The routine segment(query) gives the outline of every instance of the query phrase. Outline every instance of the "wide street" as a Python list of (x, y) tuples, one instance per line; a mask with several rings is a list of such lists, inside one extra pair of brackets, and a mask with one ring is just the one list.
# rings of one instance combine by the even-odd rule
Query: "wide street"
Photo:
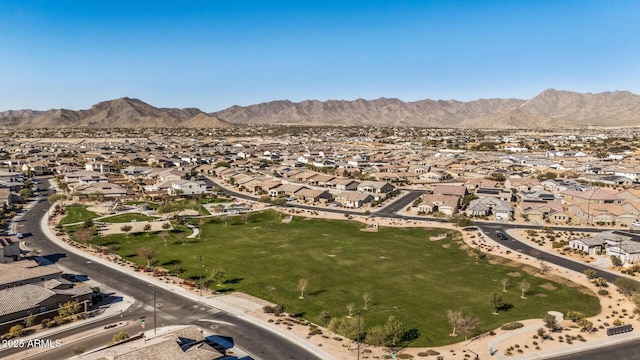
[[(186, 299), (162, 288), (157, 287), (156, 294), (158, 325), (192, 324), (212, 329), (219, 335), (231, 337), (237, 346), (258, 359), (314, 359), (319, 358), (285, 338), (265, 330), (241, 318)], [(39, 226), (40, 220), (46, 213), (48, 206), (46, 199), (49, 193), (47, 180), (43, 180), (41, 186), (42, 200), (33, 206), (22, 218), (17, 227), (18, 231), (29, 235), (25, 238), (27, 247), (36, 253), (79, 274), (86, 274), (93, 280), (135, 298), (142, 306), (125, 313), (125, 320), (140, 322), (140, 316), (146, 316), (147, 327), (153, 326), (153, 288), (146, 282), (122, 272), (73, 254), (68, 254), (62, 248), (48, 240)], [(113, 335), (106, 332), (99, 340), (104, 344), (108, 343)], [(115, 322), (120, 319), (113, 319), (105, 323)], [(72, 355), (59, 354), (63, 357)], [(91, 348), (90, 343), (85, 348)]]

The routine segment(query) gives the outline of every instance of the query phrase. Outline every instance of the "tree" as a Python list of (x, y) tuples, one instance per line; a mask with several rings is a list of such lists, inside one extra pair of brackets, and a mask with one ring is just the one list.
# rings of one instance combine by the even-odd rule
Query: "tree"
[(469, 335), (473, 334), (473, 332), (477, 329), (480, 324), (480, 323), (479, 319), (475, 316), (474, 315), (470, 315), (463, 318), (459, 326), (459, 330), (461, 334), (465, 336), (465, 341), (466, 341)]
[(364, 309), (367, 310), (368, 308), (368, 304), (371, 300), (371, 294), (368, 292), (364, 292), (362, 296), (363, 302), (364, 300)]
[(81, 228), (80, 228), (74, 232), (74, 237), (75, 237), (77, 241), (82, 243), (86, 246), (93, 234), (93, 230), (90, 228), (83, 227)]
[(222, 281), (224, 278), (226, 274), (225, 270), (222, 268), (215, 268), (212, 273), (211, 278), (215, 281), (217, 286), (219, 287), (222, 286)]
[(619, 256), (613, 255), (610, 256), (610, 257), (612, 264), (615, 268), (620, 269), (623, 265), (623, 263)]
[(79, 312), (80, 310), (80, 304), (77, 302), (71, 300), (67, 302), (59, 305), (58, 312), (59, 316), (65, 318), (69, 316), (73, 315)]
[(587, 275), (587, 279), (591, 280), (592, 279), (597, 275), (597, 272), (593, 269), (585, 269), (583, 273), (586, 277)]
[(501, 280), (502, 287), (503, 285), (503, 290), (502, 290), (503, 292), (507, 292), (506, 287), (509, 283), (509, 278), (506, 278), (506, 277)]
[(462, 311), (459, 310), (455, 311), (451, 310), (447, 310), (447, 317), (448, 321), (452, 328), (451, 336), (457, 336), (456, 330), (458, 329), (463, 319), (463, 315)]
[(634, 313), (636, 314), (640, 314), (640, 294), (634, 294), (631, 298), (632, 303), (635, 305)]
[[(334, 318), (330, 320), (329, 325), (329, 330), (342, 335), (349, 339), (353, 340), (357, 339), (358, 335), (358, 319), (354, 318), (344, 317), (339, 318)], [(360, 322), (360, 326), (363, 327), (363, 321), (361, 318)]]
[(162, 224), (162, 229), (167, 230), (169, 230), (171, 228), (171, 224), (168, 222), (166, 222)]
[(21, 337), (24, 331), (24, 327), (18, 323), (10, 328), (9, 333), (10, 333), (12, 337)]
[(25, 320), (25, 327), (30, 327), (34, 325), (35, 323), (35, 318), (33, 314), (30, 314)]
[(34, 195), (34, 191), (32, 189), (28, 188), (24, 188), (19, 191), (19, 195), (23, 198), (28, 198), (33, 196)]
[(225, 226), (226, 228), (229, 220), (230, 220), (230, 216), (226, 215), (220, 215), (219, 218), (224, 222)]
[(550, 329), (552, 331), (556, 331), (558, 326), (557, 320), (555, 316), (551, 314), (547, 313), (544, 317), (543, 319), (545, 326), (546, 327)]
[(156, 250), (150, 247), (146, 246), (139, 248), (137, 254), (142, 258), (146, 259), (147, 263), (147, 268), (151, 267), (150, 260), (154, 258), (157, 254)]
[(581, 319), (580, 319), (577, 324), (581, 329), (581, 331), (588, 332), (592, 332), (594, 327), (594, 323), (589, 320), (585, 318)]
[(456, 214), (449, 217), (449, 222), (453, 223), (460, 227), (465, 227), (473, 225), (473, 221), (470, 219), (461, 214)]
[(298, 280), (297, 288), (300, 290), (301, 294), (300, 293), (299, 299), (304, 299), (304, 291), (307, 289), (308, 285), (308, 280), (304, 278), (302, 278)]
[(129, 334), (127, 332), (123, 331), (121, 331), (113, 336), (111, 343), (113, 344), (125, 340), (129, 338)]
[(402, 323), (395, 316), (391, 315), (387, 318), (387, 322), (385, 325), (385, 329), (387, 333), (388, 339), (388, 345), (393, 348), (397, 347), (400, 343), (405, 333), (404, 327)]
[(164, 244), (164, 246), (167, 246), (167, 239), (169, 234), (166, 232), (160, 232), (158, 235), (159, 238), (163, 240)]
[(477, 198), (479, 197), (474, 194), (468, 194), (464, 196), (463, 197), (461, 203), (462, 206), (468, 206), (471, 201), (474, 200), (479, 199)]
[(152, 226), (150, 223), (146, 223), (143, 228), (144, 232), (147, 232), (151, 230)]
[(502, 307), (504, 305), (502, 295), (496, 292), (491, 292), (490, 295), (490, 303), (493, 307), (494, 311), (493, 314), (496, 315), (500, 312), (499, 311)]
[(127, 234), (132, 230), (132, 226), (130, 225), (124, 225), (120, 227), (121, 232), (122, 231), (126, 234)]
[(346, 305), (346, 307), (348, 311), (348, 317), (352, 317), (354, 308), (355, 305), (352, 303), (350, 303)]
[(614, 282), (614, 284), (622, 294), (628, 297), (639, 291), (640, 291), (640, 284), (636, 281), (629, 278), (623, 277), (618, 277)]
[(607, 287), (607, 281), (606, 279), (602, 277), (599, 277), (593, 280), (594, 284), (598, 287)]
[(527, 281), (526, 280), (522, 280), (518, 285), (518, 287), (521, 291), (521, 299), (526, 299), (525, 295), (527, 291), (531, 288), (531, 284)]
[(323, 327), (327, 328), (327, 326), (330, 320), (331, 320), (331, 316), (328, 310), (322, 310), (318, 316), (317, 319), (319, 322), (323, 324)]
[(368, 329), (366, 333), (365, 342), (370, 345), (377, 346), (382, 346), (386, 345), (387, 340), (388, 336), (385, 327), (382, 325), (377, 325)]
[(55, 193), (57, 194), (53, 194), (47, 197), (47, 200), (49, 204), (53, 204), (59, 201), (62, 203), (67, 199), (67, 196), (63, 194), (59, 193)]

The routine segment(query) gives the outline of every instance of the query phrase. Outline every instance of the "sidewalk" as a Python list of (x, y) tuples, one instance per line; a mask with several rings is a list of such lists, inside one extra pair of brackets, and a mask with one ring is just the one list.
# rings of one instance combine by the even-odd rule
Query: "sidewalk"
[(292, 336), (283, 329), (277, 327), (266, 322), (247, 315), (253, 308), (247, 308), (247, 301), (236, 300), (235, 297), (226, 296), (214, 297), (201, 297), (184, 288), (172, 284), (168, 284), (162, 281), (114, 263), (103, 258), (82, 251), (62, 241), (55, 236), (47, 225), (47, 216), (41, 218), (40, 226), (47, 237), (69, 252), (83, 257), (144, 281), (160, 288), (165, 289), (195, 302), (203, 303), (239, 317), (248, 322), (265, 330), (279, 335), (312, 353), (319, 358), (328, 360), (335, 359), (335, 357), (323, 350), (299, 338)]

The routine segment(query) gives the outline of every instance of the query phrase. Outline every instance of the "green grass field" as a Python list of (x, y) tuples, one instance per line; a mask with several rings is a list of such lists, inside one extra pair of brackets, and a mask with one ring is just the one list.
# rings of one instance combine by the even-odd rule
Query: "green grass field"
[[(223, 267), (227, 273), (225, 287), (211, 287), (220, 291), (241, 291), (275, 302), (283, 302), (288, 313), (302, 313), (304, 317), (314, 322), (320, 311), (328, 310), (334, 318), (347, 315), (347, 305), (353, 303), (362, 313), (363, 329), (385, 322), (389, 315), (394, 315), (402, 321), (406, 329), (416, 328), (421, 336), (409, 346), (437, 346), (461, 341), (462, 337), (451, 337), (446, 315), (446, 309), (459, 310), (480, 317), (482, 332), (494, 329), (507, 322), (543, 316), (547, 310), (579, 310), (590, 316), (600, 311), (597, 297), (583, 293), (583, 288), (566, 286), (540, 277), (528, 275), (522, 268), (491, 264), (486, 260), (477, 260), (461, 248), (460, 233), (452, 232), (443, 240), (431, 241), (431, 237), (447, 231), (440, 229), (407, 228), (380, 228), (378, 232), (363, 232), (361, 223), (337, 220), (307, 219), (295, 216), (289, 224), (282, 223), (280, 214), (269, 211), (250, 215), (248, 224), (237, 216), (225, 226), (219, 219), (213, 219), (201, 226), (201, 239), (185, 239), (182, 233), (173, 230), (164, 246), (164, 241), (152, 235), (116, 235), (101, 239), (99, 245), (119, 245), (119, 255), (141, 264), (147, 263), (136, 255), (140, 246), (150, 246), (157, 249), (160, 266), (168, 268), (178, 265), (185, 269), (184, 278), (198, 279), (198, 255), (202, 255), (205, 275), (217, 267)], [(512, 308), (495, 316), (489, 301), (490, 291), (498, 291)], [(516, 284), (524, 278), (532, 284), (526, 300), (521, 299)], [(308, 279), (309, 285), (304, 300), (298, 299), (297, 283), (300, 278)], [(368, 309), (364, 311), (362, 296), (365, 291), (373, 295)], [(511, 282), (506, 293), (501, 292), (500, 280), (509, 277)]]
[(67, 214), (60, 222), (61, 225), (73, 224), (74, 223), (83, 222), (86, 220), (90, 220), (99, 217), (96, 213), (87, 210), (87, 206), (69, 206), (65, 207)]
[(146, 221), (151, 220), (158, 219), (158, 217), (153, 217), (138, 213), (124, 213), (100, 219), (101, 222), (114, 223), (128, 223), (132, 221)]

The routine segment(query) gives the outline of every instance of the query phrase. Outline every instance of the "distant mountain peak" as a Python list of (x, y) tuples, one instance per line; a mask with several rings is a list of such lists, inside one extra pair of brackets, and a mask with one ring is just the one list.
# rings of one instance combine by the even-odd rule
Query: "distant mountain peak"
[(76, 127), (119, 128), (187, 127), (224, 128), (239, 124), (293, 124), (316, 125), (346, 125), (350, 126), (371, 125), (431, 127), (533, 128), (576, 128), (592, 126), (640, 126), (640, 96), (627, 91), (604, 92), (595, 94), (574, 92), (548, 88), (529, 100), (511, 99), (482, 99), (465, 102), (454, 100), (422, 100), (406, 102), (396, 98), (383, 97), (371, 100), (359, 98), (354, 100), (305, 100), (297, 103), (285, 99), (245, 106), (235, 105), (223, 110), (207, 114), (196, 108), (156, 108), (136, 98), (124, 97), (97, 103), (89, 109), (76, 111), (60, 109), (46, 111), (14, 110), (0, 112), (0, 124), (5, 127), (42, 128)]

